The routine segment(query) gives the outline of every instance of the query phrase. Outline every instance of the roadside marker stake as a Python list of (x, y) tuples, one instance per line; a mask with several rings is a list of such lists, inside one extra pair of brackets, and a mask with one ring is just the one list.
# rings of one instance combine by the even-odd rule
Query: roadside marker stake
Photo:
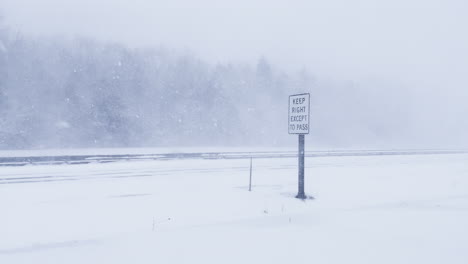
[(252, 156), (250, 159), (250, 170), (249, 185), (249, 192), (251, 191), (252, 177)]

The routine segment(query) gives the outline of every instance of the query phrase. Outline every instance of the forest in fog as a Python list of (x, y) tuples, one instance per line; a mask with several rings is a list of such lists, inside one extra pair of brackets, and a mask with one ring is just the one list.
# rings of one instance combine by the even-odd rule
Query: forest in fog
[(191, 55), (177, 55), (163, 49), (132, 50), (116, 44), (96, 43), (90, 40), (57, 41), (31, 39), (24, 36), (11, 38), (2, 34), (0, 98), (1, 102), (0, 148), (72, 147), (160, 146), (175, 145), (217, 145), (275, 143), (279, 140), (278, 135), (286, 129), (284, 125), (286, 120), (284, 103), (280, 104), (301, 80), (291, 77), (274, 70), (264, 58), (254, 67), (243, 65), (210, 65)]
[(395, 93), (387, 87), (373, 91), (364, 88), (352, 81), (335, 81), (317, 78), (306, 69), (295, 72), (282, 70), (281, 65), (274, 65), (264, 57), (259, 57), (256, 63), (210, 63), (189, 52), (174, 51), (165, 47), (147, 48), (129, 48), (122, 44), (98, 41), (88, 38), (36, 37), (9, 30), (7, 26), (0, 26), (0, 149), (103, 147), (217, 146), (286, 146), (295, 143), (296, 138), (287, 134), (287, 114), (288, 94), (307, 92), (311, 93), (311, 143), (322, 146), (351, 147), (364, 145), (377, 146), (383, 142), (390, 146), (395, 142), (412, 142), (417, 131), (411, 106), (411, 96)]

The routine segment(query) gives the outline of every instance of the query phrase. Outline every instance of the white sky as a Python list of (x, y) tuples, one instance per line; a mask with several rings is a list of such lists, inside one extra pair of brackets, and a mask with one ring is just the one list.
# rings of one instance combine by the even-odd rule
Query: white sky
[(202, 58), (214, 62), (227, 60), (254, 62), (263, 54), (273, 62), (287, 69), (295, 69), (305, 66), (317, 74), (343, 80), (349, 80), (366, 83), (373, 80), (390, 81), (407, 86), (418, 86), (421, 90), (430, 87), (444, 89), (467, 90), (468, 80), (468, 0), (393, 0), (389, 1), (355, 0), (292, 0), (286, 1), (264, 0), (245, 0), (227, 1), (205, 0), (192, 1), (170, 0), (1, 0), (0, 11), (11, 28), (30, 34), (43, 35), (77, 35), (122, 42), (132, 46), (164, 45), (170, 48), (193, 51)]

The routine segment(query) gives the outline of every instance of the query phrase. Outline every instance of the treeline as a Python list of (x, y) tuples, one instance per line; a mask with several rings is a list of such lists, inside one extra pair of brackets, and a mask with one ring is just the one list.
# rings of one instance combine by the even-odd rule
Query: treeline
[(287, 94), (299, 88), (296, 79), (276, 70), (262, 57), (254, 67), (247, 65), (211, 65), (191, 55), (179, 55), (163, 49), (132, 49), (116, 44), (105, 44), (87, 40), (68, 40), (35, 39), (19, 36), (11, 36), (2, 31), (0, 51), (0, 148), (77, 147), (100, 147), (194, 145), (281, 144), (278, 129), (285, 131)]
[(147, 147), (170, 146), (259, 146), (277, 146), (294, 143), (296, 138), (287, 135), (287, 111), (288, 95), (297, 92), (311, 92), (312, 129), (313, 133), (310, 138), (316, 143), (342, 146), (385, 137), (391, 127), (382, 118), (393, 115), (398, 111), (403, 111), (401, 107), (382, 107), (369, 93), (350, 83), (333, 83), (316, 80), (305, 70), (293, 74), (284, 72), (273, 66), (263, 57), (255, 65), (227, 64), (210, 64), (192, 55), (177, 53), (163, 48), (143, 49), (133, 49), (117, 44), (106, 44), (87, 39), (64, 40), (35, 38), (9, 33), (7, 29), (0, 27), (0, 149), (76, 147)]

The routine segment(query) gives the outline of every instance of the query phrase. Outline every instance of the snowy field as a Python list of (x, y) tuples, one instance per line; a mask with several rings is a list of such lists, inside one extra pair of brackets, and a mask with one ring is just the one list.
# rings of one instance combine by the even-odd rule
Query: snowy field
[[(297, 191), (297, 158), (255, 159), (253, 169), (253, 191), (248, 192), (249, 160), (181, 160), (121, 162), (102, 164), (7, 167), (0, 168), (0, 245), (0, 263), (254, 263), (468, 263), (468, 154), (447, 155), (306, 158), (306, 193), (316, 199), (303, 201), (293, 198)], [(27, 183), (9, 183), (11, 178), (23, 178)]]

